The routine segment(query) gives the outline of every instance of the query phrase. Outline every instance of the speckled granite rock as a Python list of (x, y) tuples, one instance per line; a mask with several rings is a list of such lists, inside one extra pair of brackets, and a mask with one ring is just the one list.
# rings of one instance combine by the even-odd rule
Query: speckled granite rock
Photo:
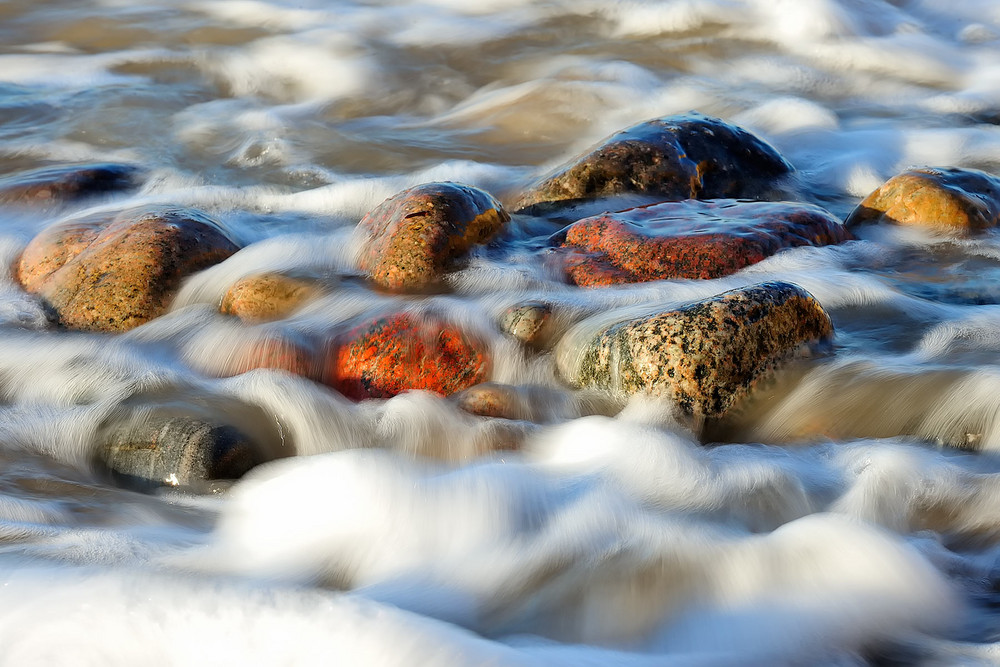
[(531, 301), (511, 306), (502, 314), (499, 324), (500, 329), (514, 338), (529, 346), (536, 347), (543, 345), (548, 337), (548, 325), (551, 321), (552, 309), (550, 305), (537, 301)]
[(430, 183), (406, 190), (387, 200), (365, 215), (359, 224), (359, 230), (363, 236), (360, 267), (376, 283), (392, 289), (416, 288), (437, 281), (454, 261), (466, 255), (473, 245), (484, 243), (502, 229), (510, 217), (500, 203), (486, 192), (469, 186), (452, 183)]
[(675, 310), (590, 330), (586, 322), (562, 338), (556, 352), (559, 371), (563, 377), (576, 387), (596, 387), (624, 395), (644, 392), (673, 399), (685, 412), (705, 416), (719, 416), (747, 393), (764, 373), (809, 343), (829, 339), (834, 331), (829, 317), (813, 297), (797, 285), (781, 282), (768, 282), (727, 292)]
[(233, 284), (225, 294), (220, 305), (220, 312), (238, 317), (249, 322), (263, 322), (283, 319), (294, 312), (302, 305), (322, 292), (321, 288), (313, 281), (277, 273), (265, 273), (244, 277)]
[(846, 224), (851, 227), (867, 223), (880, 222), (908, 225), (919, 225), (944, 231), (972, 233), (995, 227), (1000, 223), (1000, 179), (987, 173), (971, 169), (949, 168), (922, 168), (908, 170), (892, 178), (864, 199), (848, 218)]
[(12, 175), (0, 179), (0, 202), (21, 204), (44, 203), (55, 201), (72, 201), (95, 195), (134, 189), (137, 185), (141, 171), (135, 166), (120, 164), (99, 164), (92, 164), (44, 168)]
[(363, 323), (340, 338), (335, 353), (331, 355), (325, 381), (350, 398), (387, 398), (410, 389), (422, 389), (448, 395), (486, 380), (490, 367), (490, 359), (484, 345), (452, 324), (432, 317), (418, 317), (404, 312)]
[(718, 119), (694, 113), (647, 121), (614, 134), (588, 153), (559, 168), (527, 192), (516, 205), (517, 210), (542, 203), (610, 196), (629, 192), (655, 194), (666, 200), (725, 198), (759, 198), (773, 188), (779, 179), (794, 170), (775, 149), (746, 131)]
[(733, 273), (787, 248), (799, 246), (837, 244), (852, 237), (839, 221), (823, 209), (812, 205), (786, 202), (762, 202), (721, 199), (722, 200), (669, 202), (586, 218), (567, 227), (563, 249), (580, 251), (566, 254), (566, 268), (574, 283), (584, 286), (616, 284), (675, 278), (714, 278)]
[(164, 208), (125, 211), (110, 220), (91, 218), (64, 223), (46, 229), (33, 239), (22, 254), (17, 267), (18, 279), (27, 291), (39, 295), (52, 307), (60, 323), (68, 328), (96, 331), (121, 331), (130, 329), (158, 316), (164, 312), (183, 278), (227, 258), (240, 248), (210, 217), (193, 209)]

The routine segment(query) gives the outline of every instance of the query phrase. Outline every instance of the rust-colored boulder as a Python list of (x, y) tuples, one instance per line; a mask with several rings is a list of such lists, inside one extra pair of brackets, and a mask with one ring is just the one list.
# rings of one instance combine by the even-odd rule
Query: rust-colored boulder
[(829, 316), (810, 294), (796, 285), (782, 282), (769, 282), (730, 291), (672, 311), (609, 325), (583, 322), (561, 339), (556, 351), (559, 373), (575, 387), (593, 387), (624, 395), (644, 392), (673, 399), (686, 413), (704, 416), (721, 416), (738, 400), (747, 394), (765, 372), (809, 345), (830, 338), (834, 332)]
[(283, 319), (295, 311), (306, 302), (320, 294), (321, 290), (315, 282), (278, 273), (265, 273), (244, 277), (232, 285), (221, 300), (220, 309), (222, 313), (236, 316), (245, 321), (252, 322), (263, 322)]
[(973, 233), (996, 227), (1000, 221), (1000, 179), (979, 170), (954, 168), (920, 168), (908, 170), (890, 179), (862, 201), (848, 217), (846, 224), (851, 227), (867, 223), (885, 222), (890, 224), (917, 225), (948, 232)]
[(537, 204), (611, 196), (626, 193), (641, 193), (659, 196), (666, 200), (725, 198), (759, 198), (775, 187), (780, 179), (793, 171), (792, 166), (772, 147), (748, 132), (718, 119), (694, 113), (647, 121), (614, 134), (586, 154), (559, 168), (536, 185), (520, 199), (516, 208), (521, 209)]
[(90, 218), (58, 224), (43, 231), (31, 241), (22, 254), (17, 267), (18, 279), (27, 291), (42, 297), (52, 308), (60, 324), (68, 328), (95, 331), (124, 331), (144, 323), (162, 314), (185, 277), (224, 260), (240, 248), (211, 218), (196, 210), (164, 207), (123, 212), (112, 219)]
[(490, 360), (485, 345), (452, 324), (433, 317), (422, 317), (405, 313), (397, 313), (361, 324), (340, 338), (334, 352), (330, 355), (326, 381), (348, 397), (360, 400), (366, 398), (387, 398), (411, 389), (422, 389), (448, 395), (484, 381), (489, 372)]
[(23, 172), (0, 179), (0, 202), (20, 204), (45, 203), (56, 201), (73, 201), (91, 196), (134, 189), (138, 183), (139, 169), (131, 165), (98, 163), (81, 165), (52, 167)]
[(455, 261), (466, 255), (472, 246), (486, 242), (502, 229), (510, 217), (500, 203), (486, 192), (470, 186), (453, 183), (432, 183), (415, 187), (397, 194), (366, 214), (359, 224), (359, 230), (363, 235), (360, 267), (374, 282), (391, 289), (418, 288), (438, 280)]
[(566, 268), (571, 278), (577, 285), (592, 286), (678, 278), (705, 279), (728, 275), (787, 248), (808, 245), (837, 244), (852, 237), (838, 220), (820, 207), (800, 203), (726, 200), (689, 201), (669, 202), (586, 218), (568, 226), (562, 248), (567, 249)]

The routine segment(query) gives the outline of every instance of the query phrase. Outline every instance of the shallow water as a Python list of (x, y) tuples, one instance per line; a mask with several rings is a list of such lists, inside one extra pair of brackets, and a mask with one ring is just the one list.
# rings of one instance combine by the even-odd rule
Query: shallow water
[[(147, 171), (139, 192), (78, 205), (1, 208), (0, 257), (9, 266), (36, 232), (58, 220), (156, 202), (195, 206), (215, 215), (246, 249), (187, 281), (168, 315), (120, 336), (53, 331), (41, 306), (4, 273), (0, 281), (0, 665), (352, 664), (737, 665), (991, 664), (1000, 662), (1000, 286), (1000, 236), (960, 240), (909, 230), (873, 227), (847, 245), (789, 250), (721, 280), (659, 282), (591, 290), (568, 286), (548, 267), (538, 248), (563, 223), (516, 215), (502, 242), (482, 248), (434, 294), (396, 297), (372, 290), (356, 275), (352, 230), (364, 212), (407, 185), (451, 179), (482, 187), (511, 204), (526, 184), (615, 130), (648, 118), (696, 110), (744, 126), (776, 146), (798, 171), (787, 195), (844, 216), (868, 192), (909, 165), (962, 166), (1000, 173), (1000, 6), (986, 0), (867, 2), (861, 0), (405, 1), (217, 0), (162, 2), (9, 0), (0, 3), (0, 172), (91, 160), (136, 163)], [(533, 298), (554, 304), (556, 335), (602, 320), (657, 310), (772, 278), (799, 283), (831, 313), (837, 332), (832, 353), (789, 366), (725, 422), (708, 424), (700, 439), (666, 406), (639, 399), (624, 404), (564, 388), (551, 351), (525, 352), (492, 325), (506, 307)], [(491, 380), (518, 386), (527, 407), (524, 421), (473, 418), (445, 399), (420, 392), (356, 404), (307, 379), (261, 370), (226, 379), (213, 377), (239, 347), (280, 331), (307, 340), (340, 323), (402, 305), (451, 317), (479, 330), (494, 356)], [(139, 494), (118, 488), (94, 464), (95, 432), (130, 399), (223, 410), (235, 399), (258, 406), (271, 437), (294, 456), (266, 465), (217, 495)], [(216, 312), (225, 289), (241, 276), (275, 268), (320, 278), (329, 293), (280, 322), (248, 326)], [(513, 438), (517, 451), (495, 449)]]

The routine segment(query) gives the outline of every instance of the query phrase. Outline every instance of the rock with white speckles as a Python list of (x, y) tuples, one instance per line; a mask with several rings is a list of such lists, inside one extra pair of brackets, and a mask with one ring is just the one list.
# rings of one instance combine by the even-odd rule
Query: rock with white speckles
[(832, 321), (814, 297), (798, 286), (783, 282), (769, 282), (730, 291), (668, 312), (598, 327), (596, 331), (585, 322), (562, 338), (556, 350), (559, 373), (574, 386), (598, 388), (625, 395), (644, 392), (673, 399), (685, 413), (711, 417), (720, 416), (751, 390), (758, 380), (782, 361), (833, 337)]

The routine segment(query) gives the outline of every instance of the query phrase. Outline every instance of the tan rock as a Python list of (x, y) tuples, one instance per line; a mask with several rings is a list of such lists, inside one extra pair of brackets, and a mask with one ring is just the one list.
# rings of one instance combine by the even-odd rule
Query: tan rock
[(236, 316), (245, 321), (254, 322), (263, 322), (283, 319), (294, 312), (303, 304), (323, 292), (315, 282), (278, 273), (265, 273), (244, 277), (231, 286), (223, 298), (220, 307), (222, 313)]

